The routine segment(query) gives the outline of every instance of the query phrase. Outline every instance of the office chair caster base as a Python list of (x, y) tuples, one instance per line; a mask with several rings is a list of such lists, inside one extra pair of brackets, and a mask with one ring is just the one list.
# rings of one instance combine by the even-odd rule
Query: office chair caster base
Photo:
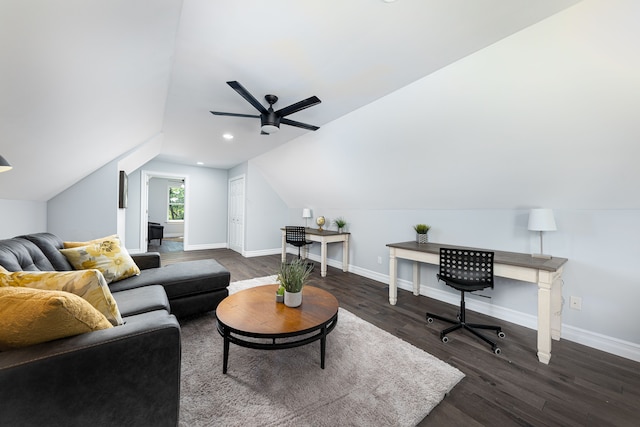
[(426, 321), (430, 324), (434, 322), (434, 319), (430, 317), (427, 317)]
[(492, 349), (494, 354), (499, 355), (501, 354), (501, 349), (498, 347), (496, 347)]
[(498, 331), (497, 334), (498, 337), (501, 338), (505, 338), (506, 336), (504, 332), (502, 331)]
[(447, 336), (443, 336), (442, 338), (441, 336), (441, 341), (444, 343), (448, 343), (449, 341), (448, 337)]

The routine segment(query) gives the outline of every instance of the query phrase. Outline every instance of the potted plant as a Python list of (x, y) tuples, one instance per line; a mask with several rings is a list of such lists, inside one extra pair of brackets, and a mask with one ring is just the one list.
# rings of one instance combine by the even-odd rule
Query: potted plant
[(419, 244), (422, 243), (427, 243), (428, 241), (428, 231), (432, 228), (428, 225), (424, 224), (417, 224), (413, 227), (417, 234), (417, 239), (416, 239)]
[(280, 303), (284, 302), (284, 295), (285, 289), (283, 285), (281, 284), (280, 284), (276, 292), (276, 302), (280, 302)]
[(348, 224), (347, 223), (345, 219), (341, 217), (339, 217), (334, 220), (334, 224), (337, 226), (338, 230), (338, 232), (342, 232), (344, 227)]
[(301, 305), (302, 299), (302, 290), (310, 274), (311, 269), (304, 260), (298, 258), (290, 263), (282, 263), (278, 272), (278, 281), (284, 289), (284, 304), (290, 307), (297, 307)]

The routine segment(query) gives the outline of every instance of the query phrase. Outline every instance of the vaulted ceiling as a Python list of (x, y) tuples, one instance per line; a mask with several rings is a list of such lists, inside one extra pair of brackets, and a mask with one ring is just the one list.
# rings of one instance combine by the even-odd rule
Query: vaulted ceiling
[[(0, 153), (15, 166), (11, 172), (0, 174), (0, 199), (47, 200), (101, 166), (157, 137), (163, 140), (158, 159), (184, 164), (227, 169), (250, 159), (259, 158), (264, 169), (269, 155), (292, 141), (316, 141), (342, 127), (345, 119), (385, 104), (394, 110), (374, 114), (375, 119), (392, 123), (385, 132), (397, 127), (423, 129), (425, 112), (440, 120), (458, 121), (451, 126), (473, 126), (479, 111), (467, 111), (460, 105), (444, 119), (431, 98), (406, 100), (409, 93), (438, 95), (450, 99), (469, 95), (492, 96), (467, 80), (459, 80), (457, 89), (451, 86), (458, 64), (484, 50), (492, 52), (495, 44), (572, 6), (579, 0), (399, 0), (390, 4), (381, 0), (268, 1), (181, 0), (31, 0), (0, 0)], [(290, 119), (321, 126), (317, 132), (282, 125), (278, 134), (260, 135), (259, 119), (212, 116), (210, 110), (256, 114), (256, 110), (224, 82), (236, 79), (261, 101), (266, 93), (278, 95), (277, 109), (316, 94), (323, 103), (292, 115)], [(295, 194), (283, 175), (266, 171), (273, 184)], [(560, 149), (563, 160), (575, 154), (574, 147)], [(571, 27), (558, 36), (571, 39)], [(222, 138), (224, 132), (234, 134), (232, 142)], [(291, 198), (289, 204), (307, 203), (299, 198)], [(494, 83), (500, 76), (487, 76), (488, 83)], [(403, 155), (410, 157), (413, 147), (408, 146)], [(606, 22), (607, 29), (615, 29), (615, 22)], [(438, 87), (447, 88), (447, 94), (437, 93)], [(612, 112), (626, 106), (610, 105)], [(505, 150), (503, 146), (487, 147), (493, 150)], [(627, 35), (637, 41), (637, 31)], [(448, 207), (446, 198), (437, 206)], [(633, 2), (614, 0), (627, 6)], [(450, 77), (442, 81), (445, 70)], [(505, 73), (508, 79), (518, 75)]]

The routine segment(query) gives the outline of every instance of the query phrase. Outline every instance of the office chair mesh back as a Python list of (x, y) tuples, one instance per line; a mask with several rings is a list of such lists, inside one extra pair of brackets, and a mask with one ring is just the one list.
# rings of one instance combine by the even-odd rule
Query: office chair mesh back
[(292, 245), (298, 247), (298, 258), (301, 259), (301, 247), (305, 245), (311, 244), (312, 242), (306, 240), (305, 227), (299, 226), (285, 226), (285, 239), (287, 243)]
[(439, 278), (444, 279), (451, 279), (462, 282), (470, 282), (469, 284), (479, 285), (485, 288), (494, 286), (493, 265), (493, 259), (494, 253), (481, 251), (441, 248), (440, 253), (440, 271)]
[(306, 237), (305, 228), (301, 226), (286, 226), (285, 229), (286, 233), (285, 238), (287, 243), (300, 247), (306, 244)]

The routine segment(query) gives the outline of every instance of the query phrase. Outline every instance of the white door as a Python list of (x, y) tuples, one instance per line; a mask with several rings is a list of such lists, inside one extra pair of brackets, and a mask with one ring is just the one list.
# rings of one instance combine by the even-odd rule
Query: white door
[(243, 253), (244, 245), (244, 211), (245, 197), (244, 193), (245, 187), (245, 175), (229, 180), (229, 234), (228, 238), (229, 244), (229, 248), (239, 253)]

